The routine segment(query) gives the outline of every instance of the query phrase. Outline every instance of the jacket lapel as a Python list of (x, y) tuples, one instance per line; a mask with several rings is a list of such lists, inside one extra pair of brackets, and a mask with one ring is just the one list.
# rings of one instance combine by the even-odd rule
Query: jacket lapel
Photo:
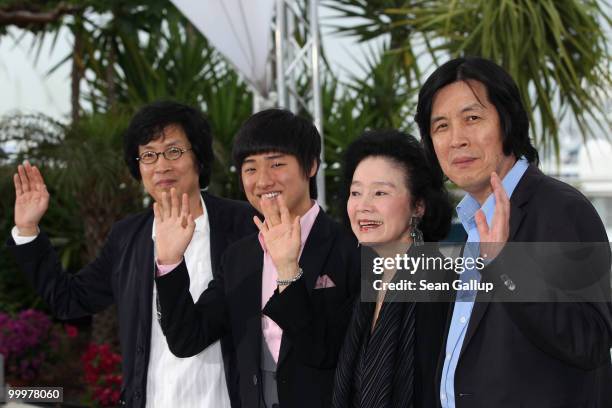
[[(137, 237), (133, 254), (138, 257), (138, 262), (134, 262), (133, 265), (137, 265), (139, 270), (134, 272), (133, 276), (142, 276), (144, 284), (135, 285), (141, 289), (136, 294), (139, 299), (135, 302), (141, 310), (136, 314), (142, 318), (142, 325), (138, 333), (142, 336), (141, 340), (146, 343), (149, 344), (151, 340), (152, 310), (153, 298), (153, 290), (155, 270), (154, 259), (155, 255), (154, 250), (154, 242), (151, 236), (154, 216), (151, 210), (150, 216), (146, 220), (142, 228), (137, 233), (140, 235)], [(146, 345), (145, 350), (150, 351), (150, 346)], [(147, 362), (149, 355), (145, 356)]]
[[(323, 269), (333, 244), (333, 237), (332, 222), (325, 212), (321, 209), (306, 240), (302, 253), (299, 260), (299, 264), (303, 271), (303, 277), (307, 291), (310, 294), (314, 288), (316, 281)], [(277, 369), (284, 362), (291, 347), (291, 343), (287, 336), (283, 333), (277, 366)], [(299, 316), (294, 317), (299, 319)]]
[[(515, 241), (517, 233), (522, 223), (525, 213), (522, 207), (526, 204), (533, 193), (542, 173), (534, 165), (530, 165), (519, 182), (510, 200), (510, 228), (508, 242)], [(494, 290), (487, 292), (479, 291), (474, 305), (464, 341), (462, 346), (461, 355), (463, 353), (476, 331), (480, 322), (487, 311), (491, 299), (495, 291), (496, 285), (494, 285)], [(491, 280), (486, 274), (486, 269), (482, 279), (483, 283)]]
[(202, 193), (203, 201), (204, 199), (205, 210), (208, 215), (208, 220), (210, 228), (210, 242), (211, 264), (213, 275), (216, 278), (220, 259), (222, 252), (227, 246), (228, 240), (226, 228), (221, 221), (224, 219), (221, 213), (221, 209), (213, 202), (208, 194)]
[(250, 361), (254, 366), (255, 370), (259, 371), (261, 364), (261, 350), (263, 333), (262, 330), (262, 283), (263, 251), (255, 234), (242, 255), (244, 262), (244, 277), (242, 280), (247, 284), (243, 285), (246, 290), (243, 290), (241, 294), (241, 310), (244, 314), (243, 316), (245, 327), (245, 341), (251, 349), (249, 356), (253, 356), (254, 361)]

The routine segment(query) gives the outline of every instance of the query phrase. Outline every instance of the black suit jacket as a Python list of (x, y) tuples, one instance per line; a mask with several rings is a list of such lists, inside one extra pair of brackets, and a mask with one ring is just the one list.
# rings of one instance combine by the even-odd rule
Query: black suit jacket
[[(335, 365), (350, 316), (353, 302), (359, 291), (359, 253), (355, 237), (320, 211), (305, 244), (299, 263), (304, 272), (303, 277), (290, 285), (280, 294), (276, 291), (263, 310), (271, 318), (284, 330), (277, 368), (277, 387), (280, 407), (303, 408), (326, 407), (330, 405)], [(261, 360), (262, 330), (262, 276), (263, 252), (256, 233), (232, 245), (224, 254), (219, 274), (195, 304), (188, 291), (189, 279), (184, 262), (172, 272), (156, 279), (162, 312), (162, 327), (172, 351), (178, 356), (194, 355), (230, 331), (237, 360), (236, 364), (242, 408), (262, 407)], [(326, 274), (335, 283), (335, 287), (314, 289), (317, 278)]]
[[(32, 243), (16, 246), (11, 237), (6, 245), (16, 258), (19, 265), (37, 291), (59, 319), (69, 319), (93, 314), (103, 310), (113, 303), (117, 304), (122, 360), (123, 379), (121, 396), (122, 406), (145, 407), (146, 383), (150, 344), (152, 317), (152, 301), (154, 270), (152, 231), (153, 211), (148, 211), (127, 217), (114, 225), (98, 257), (76, 274), (68, 274), (63, 271), (59, 260), (46, 235), (43, 231)], [(254, 213), (253, 209), (246, 203), (219, 198), (205, 193), (203, 199), (209, 216), (212, 270), (217, 271), (222, 251), (231, 243), (255, 230), (251, 218)]]
[[(508, 289), (502, 284), (490, 293), (479, 292), (469, 323), (455, 374), (455, 400), (457, 408), (550, 407), (612, 407), (612, 381), (610, 357), (612, 342), (612, 308), (610, 303), (549, 303), (487, 302), (497, 291)], [(607, 242), (606, 232), (599, 217), (589, 201), (579, 192), (570, 186), (545, 175), (531, 164), (511, 196), (510, 233), (508, 242)], [(521, 266), (521, 256), (507, 257), (504, 251), (482, 273), (482, 281), (501, 282), (499, 264), (503, 262), (514, 267), (502, 270), (513, 280), (512, 272)], [(444, 356), (440, 356), (437, 380), (439, 386)], [(606, 248), (605, 258), (609, 268), (610, 250)], [(580, 270), (569, 271), (565, 270), (558, 273), (586, 273)]]

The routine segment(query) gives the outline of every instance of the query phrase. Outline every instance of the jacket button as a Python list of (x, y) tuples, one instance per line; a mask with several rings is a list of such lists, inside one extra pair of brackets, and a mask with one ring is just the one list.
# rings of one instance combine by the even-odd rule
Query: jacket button
[(502, 274), (500, 277), (503, 282), (507, 288), (511, 291), (513, 291), (516, 289), (516, 285), (506, 274)]
[(140, 391), (136, 391), (135, 394), (134, 393), (136, 399), (140, 399), (141, 395)]
[(137, 352), (138, 354), (142, 354), (144, 352), (144, 348), (143, 347), (139, 345), (137, 348)]
[(256, 374), (254, 374), (252, 378), (253, 384), (254, 385), (256, 386), (258, 383), (258, 379)]

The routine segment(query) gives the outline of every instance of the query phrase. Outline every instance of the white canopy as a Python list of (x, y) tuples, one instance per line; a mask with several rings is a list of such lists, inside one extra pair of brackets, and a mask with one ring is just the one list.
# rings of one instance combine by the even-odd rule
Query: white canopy
[(171, 0), (174, 4), (209, 41), (216, 49), (224, 55), (253, 87), (261, 95), (265, 96), (270, 88), (266, 70), (268, 56), (270, 55), (271, 27), (275, 0)]

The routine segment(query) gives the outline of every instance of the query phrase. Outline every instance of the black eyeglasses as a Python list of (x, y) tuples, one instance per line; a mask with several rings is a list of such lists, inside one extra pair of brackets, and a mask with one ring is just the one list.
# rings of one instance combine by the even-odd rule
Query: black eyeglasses
[(185, 152), (192, 150), (191, 148), (185, 149), (173, 146), (169, 148), (162, 152), (147, 151), (142, 153), (136, 160), (144, 164), (151, 164), (155, 163), (158, 159), (159, 155), (163, 155), (165, 159), (171, 161), (179, 159)]

